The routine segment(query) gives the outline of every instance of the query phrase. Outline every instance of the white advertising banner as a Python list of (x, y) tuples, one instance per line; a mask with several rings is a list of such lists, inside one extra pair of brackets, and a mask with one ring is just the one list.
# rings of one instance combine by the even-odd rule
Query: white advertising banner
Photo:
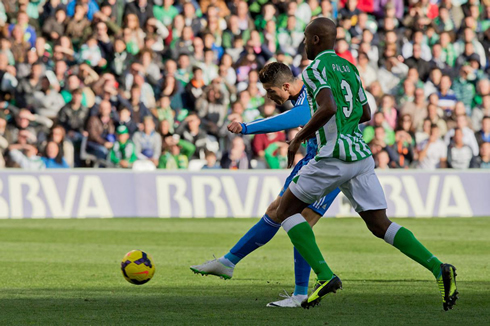
[[(276, 197), (288, 175), (288, 171), (259, 170), (243, 171), (218, 170), (198, 172), (176, 171), (137, 172), (122, 170), (53, 170), (45, 172), (29, 172), (18, 170), (5, 170), (0, 173), (0, 218), (60, 218), (161, 217), (169, 218), (186, 217), (202, 218), (209, 217), (259, 217), (263, 215), (270, 202)], [(395, 217), (450, 217), (490, 216), (490, 173), (476, 170), (459, 172), (453, 170), (435, 171), (420, 171), (405, 170), (378, 173), (388, 204), (388, 215)], [(348, 200), (341, 193), (327, 212), (327, 217), (356, 216)]]

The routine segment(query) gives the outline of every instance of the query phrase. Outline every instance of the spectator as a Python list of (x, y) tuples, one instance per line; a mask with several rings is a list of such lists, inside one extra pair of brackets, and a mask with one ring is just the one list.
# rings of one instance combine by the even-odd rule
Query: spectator
[(110, 154), (110, 159), (111, 163), (118, 167), (127, 168), (131, 168), (133, 163), (139, 158), (137, 158), (136, 149), (134, 144), (130, 139), (128, 128), (124, 126), (119, 126), (116, 131), (117, 139), (111, 149)]
[(153, 7), (153, 11), (155, 18), (162, 22), (165, 26), (167, 26), (171, 25), (174, 19), (179, 13), (178, 9), (174, 6), (173, 5), (174, 1), (172, 0), (163, 0), (163, 4), (162, 6), (158, 6), (156, 5)]
[(463, 133), (461, 129), (457, 128), (454, 131), (453, 142), (449, 145), (447, 159), (448, 167), (458, 169), (466, 169), (470, 167), (470, 163), (473, 157), (473, 153), (471, 148), (463, 143)]
[(423, 42), (424, 38), (424, 33), (420, 30), (418, 30), (413, 33), (412, 38), (412, 42), (408, 42), (404, 44), (401, 51), (402, 56), (406, 59), (412, 57), (418, 60), (423, 59), (426, 63), (431, 60), (431, 52), (429, 46)]
[(418, 147), (419, 154), (419, 161), (418, 168), (420, 169), (433, 170), (439, 168), (445, 168), (447, 164), (447, 145), (440, 139), (439, 132), (439, 128), (435, 125), (431, 125), (431, 129), (429, 138), (421, 143)]
[(197, 101), (196, 104), (196, 108), (202, 122), (202, 127), (208, 134), (217, 135), (220, 128), (223, 124), (227, 111), (226, 107), (223, 102), (224, 101), (223, 97), (224, 97), (223, 93), (219, 90), (219, 80), (215, 80), (212, 85), (208, 87)]
[(22, 32), (24, 36), (24, 40), (30, 44), (30, 47), (35, 47), (36, 39), (37, 35), (35, 30), (33, 26), (29, 25), (29, 17), (25, 11), (21, 11), (17, 13), (17, 23), (15, 24), (10, 24), (8, 28), (8, 31), (10, 35), (16, 26), (20, 27)]
[(429, 94), (437, 93), (439, 88), (442, 76), (442, 70), (436, 67), (434, 69), (433, 67), (429, 75), (429, 79), (426, 82), (424, 86), (424, 90), (426, 95)]
[(377, 80), (377, 73), (375, 69), (369, 64), (369, 59), (366, 53), (362, 52), (361, 51), (358, 55), (358, 64), (357, 69), (358, 67), (360, 77), (363, 79), (365, 88), (369, 87), (373, 82)]
[(430, 70), (430, 66), (429, 62), (423, 59), (422, 56), (422, 45), (416, 43), (416, 44), (413, 45), (413, 52), (412, 56), (408, 58), (405, 62), (406, 65), (410, 68), (415, 68), (418, 72), (421, 80), (425, 82), (427, 79), (429, 75)]
[(109, 102), (106, 101), (101, 103), (99, 107), (99, 115), (90, 117), (87, 123), (88, 138), (87, 151), (95, 155), (97, 158), (105, 160), (109, 154), (109, 150), (114, 146), (115, 138), (115, 126), (111, 116), (112, 109)]
[(18, 137), (21, 132), (27, 137), (27, 142), (30, 144), (36, 144), (42, 142), (45, 138), (46, 133), (49, 128), (53, 125), (52, 121), (48, 119), (32, 113), (26, 109), (18, 109), (11, 105), (7, 106), (15, 115), (15, 123), (8, 126), (8, 132), (11, 138), (11, 143), (15, 143), (18, 141)]
[(22, 79), (17, 87), (17, 91), (18, 105), (21, 107), (32, 107), (34, 104), (34, 93), (42, 90), (41, 80), (42, 74), (42, 67), (40, 63), (36, 63), (32, 65), (30, 75), (26, 78)]
[(490, 116), (484, 116), (482, 122), (482, 126), (481, 130), (475, 133), (475, 136), (478, 144), (480, 147), (483, 143), (490, 142)]
[(366, 143), (369, 143), (375, 136), (375, 129), (380, 126), (384, 131), (384, 140), (388, 145), (392, 145), (395, 141), (395, 133), (386, 120), (383, 112), (375, 112), (373, 119), (373, 126), (368, 126), (364, 129), (363, 134), (363, 138)]
[(124, 16), (128, 16), (129, 14), (133, 14), (137, 16), (141, 29), (147, 21), (149, 19), (154, 17), (153, 10), (151, 3), (151, 1), (145, 0), (136, 0), (126, 4)]
[(473, 109), (472, 114), (472, 126), (473, 126), (475, 130), (481, 129), (482, 120), (484, 116), (490, 116), (490, 92), (489, 94), (482, 97), (482, 102), (481, 106), (479, 106)]
[(415, 139), (417, 145), (419, 145), (430, 137), (432, 123), (430, 119), (429, 118), (425, 118), (427, 119), (424, 119), (421, 130), (416, 132)]
[(380, 112), (382, 112), (384, 116), (385, 121), (387, 122), (391, 129), (395, 129), (397, 121), (397, 117), (398, 113), (394, 106), (394, 98), (390, 95), (386, 95), (385, 93), (381, 99), (381, 103)]
[(221, 167), (217, 162), (217, 158), (215, 153), (211, 151), (206, 151), (205, 157), (206, 163), (202, 168), (203, 170), (214, 169), (221, 169)]
[(182, 139), (176, 135), (171, 136), (164, 137), (164, 150), (159, 160), (158, 168), (163, 169), (187, 169), (189, 162), (189, 160), (193, 155), (196, 149), (196, 147), (191, 143)]
[(124, 107), (119, 111), (119, 115), (118, 126), (123, 125), (127, 127), (130, 135), (131, 137), (133, 136), (135, 132), (139, 130), (139, 126), (131, 117), (131, 111), (128, 107)]
[(47, 38), (49, 40), (53, 42), (59, 39), (63, 35), (65, 31), (66, 17), (67, 17), (64, 8), (58, 7), (55, 13), (51, 16), (46, 16), (48, 17), (44, 24), (42, 25), (42, 29), (43, 33)]
[(384, 150), (383, 150), (376, 154), (375, 160), (376, 168), (377, 169), (382, 170), (386, 170), (391, 168), (389, 166), (390, 160), (390, 158), (388, 152)]
[[(47, 142), (53, 142), (57, 144), (59, 149), (57, 158), (59, 162), (61, 157), (67, 163), (69, 167), (75, 167), (75, 161), (77, 161), (76, 167), (80, 166), (79, 156), (77, 152), (77, 157), (75, 157), (75, 150), (74, 146), (71, 141), (70, 142), (66, 136), (65, 129), (60, 125), (54, 125), (51, 131), (47, 138)], [(79, 146), (77, 148), (79, 151)]]
[(349, 45), (345, 39), (337, 39), (336, 48), (336, 52), (338, 56), (345, 59), (354, 65), (357, 65), (356, 60), (352, 54), (352, 53), (349, 48)]
[(133, 141), (135, 146), (135, 151), (138, 159), (147, 159), (153, 162), (157, 167), (160, 158), (162, 146), (162, 140), (160, 135), (155, 130), (155, 124), (151, 116), (144, 117), (143, 126), (143, 131), (139, 131), (135, 133), (133, 137)]
[(447, 146), (451, 144), (452, 138), (455, 134), (456, 129), (460, 129), (463, 135), (462, 140), (463, 138), (463, 143), (471, 148), (473, 152), (473, 156), (477, 156), (479, 150), (477, 141), (474, 133), (468, 126), (467, 116), (464, 114), (459, 114), (456, 121), (457, 125), (456, 128), (449, 130), (445, 136), (444, 140)]
[(198, 159), (204, 152), (206, 148), (207, 136), (204, 130), (200, 129), (201, 119), (194, 113), (190, 113), (185, 119), (179, 126), (176, 130), (176, 134), (180, 135), (182, 139), (187, 141), (194, 145), (196, 149), (193, 154), (192, 158)]
[(389, 57), (381, 68), (378, 73), (378, 79), (381, 85), (382, 91), (389, 94), (393, 92), (394, 88), (398, 85), (402, 79), (406, 77), (409, 68), (404, 63), (400, 62), (395, 56)]
[[(414, 94), (414, 101), (407, 100), (400, 110), (401, 115), (403, 116), (408, 114), (411, 117), (413, 126), (417, 129), (421, 128), (423, 120), (427, 117), (427, 105), (426, 98), (424, 94), (424, 88), (416, 88)], [(410, 81), (405, 80), (404, 84), (410, 85), (411, 87), (415, 85)]]
[(225, 169), (250, 169), (250, 163), (249, 159), (245, 150), (245, 143), (241, 137), (235, 137), (232, 142), (232, 145), (230, 151), (224, 153), (221, 162), (221, 167)]
[(297, 21), (296, 16), (292, 15), (287, 18), (287, 23), (286, 28), (280, 29), (277, 36), (277, 40), (282, 52), (294, 57), (297, 53), (297, 49), (301, 43), (303, 41), (304, 37), (302, 33), (296, 30)]
[[(80, 140), (84, 130), (85, 124), (87, 120), (89, 112), (87, 107), (83, 106), (82, 101), (82, 92), (79, 88), (73, 92), (71, 101), (62, 108), (61, 109), (58, 114), (58, 121), (64, 128), (69, 137), (72, 141), (76, 141)], [(111, 104), (107, 101), (100, 105), (109, 105), (109, 109)]]
[(470, 115), (472, 110), (471, 109), (472, 102), (476, 94), (474, 85), (468, 81), (468, 77), (471, 72), (471, 66), (467, 65), (462, 67), (461, 66), (459, 78), (454, 81), (452, 88), (457, 99), (464, 103), (466, 110), (466, 114)]
[(287, 164), (288, 156), (287, 158), (288, 148), (288, 144), (284, 142), (274, 142), (269, 145), (264, 152), (265, 159), (269, 168), (274, 169), (282, 169), (287, 168)]
[(473, 160), (471, 167), (473, 168), (490, 169), (490, 143), (482, 143), (480, 147), (480, 155)]
[(194, 76), (190, 81), (185, 88), (184, 99), (184, 107), (191, 111), (196, 111), (196, 103), (197, 99), (201, 97), (204, 91), (205, 83), (203, 78), (203, 74), (202, 69), (198, 67), (195, 67), (191, 70)]
[(69, 37), (74, 45), (77, 46), (81, 44), (85, 38), (91, 34), (91, 27), (90, 19), (86, 18), (86, 11), (83, 5), (75, 5), (76, 1), (72, 1), (69, 5), (69, 8), (73, 3), (73, 12), (71, 15), (69, 10), (67, 15), (70, 17), (67, 22), (65, 31), (64, 35)]
[(74, 16), (75, 13), (76, 15), (76, 7), (80, 5), (83, 9), (86, 15), (87, 19), (91, 21), (92, 20), (95, 13), (99, 11), (99, 8), (96, 1), (94, 0), (83, 0), (77, 1), (78, 0), (73, 0), (67, 4), (67, 15), (70, 17)]
[(47, 169), (58, 168), (68, 168), (70, 167), (62, 155), (59, 155), (60, 153), (59, 145), (55, 142), (53, 141), (49, 141), (46, 146), (45, 152), (43, 157), (41, 158), (45, 165)]
[(435, 124), (438, 125), (440, 133), (441, 136), (445, 136), (447, 132), (447, 125), (443, 118), (442, 117), (442, 112), (439, 111), (442, 111), (437, 106), (433, 104), (429, 104), (427, 108), (427, 117), (431, 122), (431, 124)]
[(38, 155), (38, 150), (35, 146), (27, 144), (14, 144), (9, 146), (9, 154), (10, 158), (16, 165), (22, 169), (27, 170), (42, 170), (46, 169), (44, 162)]
[[(48, 77), (42, 77), (40, 83), (41, 81), (41, 89), (33, 93), (32, 105), (35, 107), (39, 115), (52, 119), (56, 117), (60, 110), (65, 104), (63, 97), (61, 95), (51, 84)], [(81, 102), (81, 96), (80, 99)]]
[[(389, 152), (392, 154), (391, 166), (398, 168), (407, 168), (411, 165), (414, 160), (415, 155), (414, 150), (415, 143), (415, 139), (413, 135), (413, 131), (407, 131), (402, 129), (398, 129), (395, 134), (395, 142), (392, 146), (392, 151)], [(402, 118), (406, 120), (406, 117)]]
[(440, 90), (438, 94), (439, 98), (438, 106), (442, 108), (447, 114), (451, 112), (454, 108), (458, 99), (457, 98), (451, 88), (452, 83), (450, 75), (443, 75), (441, 79)]

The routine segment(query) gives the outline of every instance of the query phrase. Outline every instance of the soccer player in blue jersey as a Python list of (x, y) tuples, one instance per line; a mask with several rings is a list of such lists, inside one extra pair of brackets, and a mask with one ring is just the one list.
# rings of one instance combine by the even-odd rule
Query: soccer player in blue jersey
[[(296, 128), (305, 125), (311, 117), (311, 112), (307, 98), (306, 89), (301, 79), (295, 79), (290, 69), (287, 65), (275, 62), (267, 65), (260, 71), (259, 78), (267, 92), (267, 96), (280, 106), (290, 99), (294, 107), (290, 110), (270, 118), (256, 120), (249, 123), (232, 122), (228, 127), (229, 132), (240, 134), (260, 134)], [(276, 210), (279, 204), (280, 198), (300, 169), (317, 155), (317, 143), (316, 138), (310, 138), (307, 144), (307, 155), (295, 166), (278, 197), (270, 205), (262, 219), (248, 231), (226, 255), (199, 265), (191, 266), (191, 271), (204, 275), (215, 275), (227, 279), (231, 279), (236, 264), (253, 251), (271, 240), (282, 225), (276, 217)], [(269, 303), (267, 307), (300, 307), (302, 301), (307, 298), (309, 277), (311, 268), (295, 248), (294, 253), (295, 289), (292, 296), (288, 296), (283, 300)], [(302, 214), (311, 226), (315, 225), (324, 214), (338, 194), (338, 188), (303, 210)]]

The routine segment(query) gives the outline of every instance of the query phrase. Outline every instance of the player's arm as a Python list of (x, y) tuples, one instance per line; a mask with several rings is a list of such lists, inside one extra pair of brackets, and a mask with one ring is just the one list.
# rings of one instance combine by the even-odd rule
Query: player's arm
[(356, 76), (358, 80), (359, 84), (358, 98), (357, 99), (362, 106), (363, 110), (363, 113), (360, 119), (359, 124), (366, 122), (371, 120), (371, 112), (370, 105), (369, 105), (365, 91), (362, 85), (361, 79), (358, 73), (356, 73)]
[(337, 112), (337, 107), (331, 89), (328, 87), (320, 89), (316, 96), (316, 101), (318, 109), (311, 118), (310, 120), (291, 142), (288, 151), (288, 167), (292, 166), (294, 162), (294, 157), (302, 142), (314, 136), (317, 130), (324, 126)]
[(293, 108), (281, 114), (269, 118), (256, 120), (249, 123), (242, 123), (235, 121), (228, 125), (228, 130), (233, 133), (250, 134), (261, 134), (280, 131), (299, 127), (300, 126), (304, 126), (308, 122), (310, 115), (309, 107), (305, 105), (301, 105)]
[(362, 106), (363, 110), (363, 113), (360, 119), (359, 124), (361, 124), (365, 122), (367, 122), (371, 120), (371, 110), (368, 102), (367, 102)]

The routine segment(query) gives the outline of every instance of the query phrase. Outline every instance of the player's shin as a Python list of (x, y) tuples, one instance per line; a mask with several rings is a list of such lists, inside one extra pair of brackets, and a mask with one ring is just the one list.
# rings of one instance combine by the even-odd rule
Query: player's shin
[(301, 214), (297, 213), (289, 217), (283, 221), (282, 226), (285, 230), (290, 238), (292, 243), (301, 255), (308, 263), (315, 272), (319, 280), (324, 281), (328, 281), (332, 279), (333, 273), (325, 261), (316, 243), (315, 237), (311, 227), (306, 221)]
[(431, 271), (437, 279), (440, 275), (442, 262), (422, 245), (415, 237), (411, 231), (401, 226), (396, 223), (392, 223), (388, 228), (385, 234), (384, 240), (398, 249), (403, 253), (426, 268)]
[(294, 248), (294, 261), (295, 283), (295, 287), (294, 294), (295, 296), (302, 295), (308, 295), (308, 287), (309, 279), (311, 268), (307, 261), (304, 259), (296, 248)]
[(274, 237), (281, 225), (275, 222), (266, 214), (265, 214), (234, 246), (225, 256), (219, 258), (220, 262), (229, 267), (234, 267), (239, 261), (258, 248), (268, 242)]

